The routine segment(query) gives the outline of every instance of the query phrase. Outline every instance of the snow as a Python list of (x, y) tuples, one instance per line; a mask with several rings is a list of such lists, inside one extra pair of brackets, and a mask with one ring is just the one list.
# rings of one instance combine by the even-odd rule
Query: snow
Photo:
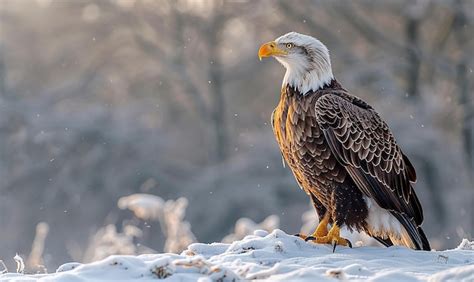
[(125, 281), (129, 280), (154, 281), (161, 279), (168, 281), (232, 281), (256, 279), (276, 281), (334, 281), (339, 280), (368, 281), (474, 281), (474, 243), (464, 239), (457, 249), (441, 251), (416, 251), (402, 247), (393, 247), (389, 248), (366, 246), (350, 248), (339, 246), (333, 254), (331, 246), (310, 243), (277, 229), (270, 233), (263, 230), (256, 230), (253, 234), (232, 243), (192, 244), (179, 255), (170, 253), (133, 256), (122, 255), (118, 256), (110, 256), (102, 260), (88, 264), (68, 263), (59, 267), (56, 273), (46, 274), (29, 274), (9, 273), (0, 275), (0, 281), (29, 281), (33, 279), (41, 281)]

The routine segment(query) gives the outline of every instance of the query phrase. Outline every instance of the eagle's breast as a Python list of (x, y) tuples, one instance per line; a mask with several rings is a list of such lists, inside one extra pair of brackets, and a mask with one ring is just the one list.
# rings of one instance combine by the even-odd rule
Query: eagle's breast
[(293, 88), (287, 87), (282, 90), (280, 101), (273, 114), (272, 121), (274, 133), (284, 158), (295, 176), (296, 179), (300, 186), (306, 193), (315, 195), (324, 205), (328, 204), (331, 191), (336, 183), (342, 183), (346, 175), (346, 171), (337, 162), (326, 142), (324, 135), (318, 124), (316, 117), (316, 110), (315, 106), (316, 102), (324, 93), (323, 91), (317, 91), (306, 95), (302, 95)]

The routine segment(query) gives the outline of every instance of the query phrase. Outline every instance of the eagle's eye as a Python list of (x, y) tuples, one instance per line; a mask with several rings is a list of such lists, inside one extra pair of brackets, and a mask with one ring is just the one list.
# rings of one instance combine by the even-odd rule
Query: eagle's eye
[(286, 47), (287, 49), (291, 49), (294, 45), (293, 43), (286, 43)]

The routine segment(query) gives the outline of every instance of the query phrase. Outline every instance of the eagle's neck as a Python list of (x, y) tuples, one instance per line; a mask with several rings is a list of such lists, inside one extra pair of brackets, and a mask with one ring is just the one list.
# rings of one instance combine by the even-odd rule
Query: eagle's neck
[(329, 55), (329, 53), (316, 50), (312, 50), (313, 53), (310, 60), (307, 58), (297, 57), (291, 59), (287, 58), (284, 60), (277, 58), (284, 66), (287, 69), (282, 83), (282, 87), (288, 85), (295, 88), (303, 95), (305, 95), (310, 92), (314, 92), (325, 87), (326, 85), (330, 84), (334, 77), (332, 71)]
[(317, 68), (310, 71), (303, 69), (288, 68), (285, 74), (282, 85), (283, 87), (287, 85), (296, 88), (303, 96), (310, 92), (314, 92), (318, 90), (323, 88), (331, 82), (334, 77), (331, 69), (323, 69)]

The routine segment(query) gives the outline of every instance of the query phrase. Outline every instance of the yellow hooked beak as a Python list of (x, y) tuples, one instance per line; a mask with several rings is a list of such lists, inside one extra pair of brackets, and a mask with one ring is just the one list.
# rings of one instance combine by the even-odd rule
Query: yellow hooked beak
[(266, 57), (278, 55), (287, 55), (287, 53), (286, 51), (279, 48), (278, 49), (278, 44), (274, 41), (263, 44), (259, 49), (258, 54), (259, 59), (261, 60)]

